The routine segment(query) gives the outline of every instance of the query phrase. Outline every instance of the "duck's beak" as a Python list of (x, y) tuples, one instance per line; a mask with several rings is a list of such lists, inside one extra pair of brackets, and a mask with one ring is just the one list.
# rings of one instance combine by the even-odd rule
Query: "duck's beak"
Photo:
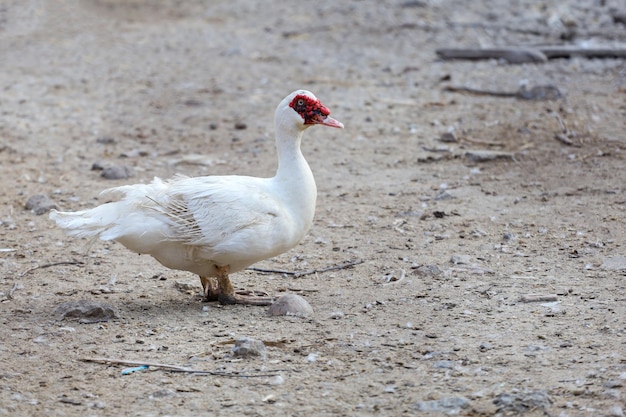
[(310, 119), (310, 124), (320, 124), (326, 126), (338, 128), (344, 128), (344, 124), (335, 119), (329, 116), (324, 116), (320, 114), (317, 115), (316, 115)]
[(338, 128), (344, 128), (344, 124), (339, 121), (329, 116), (326, 116), (324, 120), (320, 123), (323, 125)]

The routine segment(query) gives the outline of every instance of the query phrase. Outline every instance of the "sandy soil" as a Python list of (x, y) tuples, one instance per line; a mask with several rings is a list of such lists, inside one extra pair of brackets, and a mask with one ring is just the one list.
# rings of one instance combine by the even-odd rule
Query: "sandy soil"
[[(170, 2), (95, 0), (52, 2), (32, 0), (0, 3), (0, 301), (0, 416), (122, 415), (145, 416), (253, 415), (266, 416), (395, 415), (478, 415), (623, 416), (626, 409), (626, 227), (625, 222), (626, 72), (623, 59), (555, 59), (542, 64), (509, 65), (499, 61), (440, 61), (436, 48), (562, 43), (561, 35), (613, 45), (626, 41), (624, 25), (610, 11), (625, 6), (622, 1), (486, 1), (461, 7), (454, 1), (359, 1), (303, 3), (247, 0)], [(23, 208), (30, 197), (44, 193), (63, 211), (95, 207), (100, 189), (181, 173), (195, 175), (236, 173), (270, 177), (275, 169), (272, 118), (276, 103), (295, 88), (310, 88), (346, 126), (345, 130), (315, 128), (308, 130), (302, 148), (315, 174), (319, 191), (315, 225), (303, 242), (290, 252), (256, 266), (298, 272), (363, 259), (360, 265), (298, 277), (245, 271), (232, 277), (237, 286), (305, 296), (316, 312), (311, 318), (269, 317), (265, 308), (201, 303), (199, 279), (191, 274), (168, 270), (147, 256), (138, 257), (112, 242), (89, 243), (65, 236), (47, 217)], [(565, 97), (551, 102), (445, 92), (449, 85), (513, 92), (522, 83), (557, 86)], [(60, 321), (54, 310), (67, 301), (102, 302), (115, 310), (118, 318), (88, 325), (70, 317)], [(156, 367), (122, 376), (125, 365), (83, 362), (88, 357), (175, 365), (214, 372), (218, 375), (176, 373)], [(266, 342), (265, 356), (234, 357), (232, 347), (241, 336)], [(103, 179), (93, 165), (131, 167), (134, 177), (115, 180)], [(502, 158), (477, 163), (470, 152), (487, 150), (502, 153)], [(456, 143), (438, 140), (451, 131)], [(554, 139), (565, 133), (572, 144)]]

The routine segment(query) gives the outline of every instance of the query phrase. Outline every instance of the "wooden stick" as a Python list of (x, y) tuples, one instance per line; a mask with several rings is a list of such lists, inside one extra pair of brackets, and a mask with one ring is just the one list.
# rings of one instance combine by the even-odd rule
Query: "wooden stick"
[(364, 263), (364, 260), (358, 260), (354, 261), (350, 261), (337, 265), (327, 267), (319, 269), (315, 269), (300, 271), (291, 271), (271, 269), (259, 268), (246, 268), (249, 270), (266, 274), (270, 274), (274, 273), (288, 275), (298, 277), (309, 275), (317, 273), (325, 272), (342, 269), (357, 265)]
[(559, 58), (576, 56), (580, 56), (588, 58), (621, 58), (626, 57), (626, 48), (616, 48), (606, 47), (588, 48), (573, 46), (560, 46), (542, 46), (537, 48), (547, 57), (550, 58)]
[(109, 358), (80, 358), (79, 361), (114, 365), (135, 366), (145, 366), (159, 368), (176, 372), (188, 373), (202, 375), (208, 375), (232, 377), (265, 377), (276, 376), (277, 372), (272, 372), (261, 374), (255, 374), (251, 375), (247, 374), (232, 372), (217, 371), (199, 370), (195, 370), (180, 366), (142, 361), (134, 361)]
[(37, 266), (32, 268), (25, 271), (19, 275), (20, 277), (25, 275), (38, 269), (42, 269), (55, 266), (63, 265), (67, 265), (84, 266), (84, 262), (78, 261), (63, 261), (59, 262), (56, 262)]
[(558, 301), (558, 298), (556, 294), (549, 294), (545, 295), (537, 294), (525, 294), (521, 296), (520, 301), (523, 302), (554, 302)]
[(190, 371), (189, 368), (173, 365), (164, 364), (141, 361), (134, 361), (117, 359), (107, 358), (81, 358), (78, 360), (85, 362), (91, 362), (105, 364), (110, 364), (130, 366), (150, 366), (165, 369), (178, 371), (183, 372)]
[(470, 60), (491, 59), (503, 59), (511, 63), (539, 63), (546, 62), (548, 58), (540, 50), (535, 48), (519, 47), (503, 47), (501, 48), (480, 48), (476, 49), (472, 48), (443, 48), (436, 50), (436, 54), (443, 59), (466, 59)]
[(444, 87), (444, 91), (463, 93), (467, 93), (477, 95), (487, 95), (499, 97), (512, 97), (524, 100), (554, 100), (559, 99), (563, 96), (556, 86), (548, 85), (542, 85), (533, 87), (528, 90), (524, 84), (516, 92), (512, 92), (485, 90), (462, 86), (448, 86)]
[(558, 58), (567, 58), (575, 56), (580, 56), (588, 58), (621, 58), (626, 57), (626, 48), (615, 48), (607, 47), (587, 48), (565, 45), (556, 45), (552, 46), (522, 47), (513, 46), (511, 47), (487, 48), (443, 48), (436, 50), (437, 55), (444, 59), (465, 59), (469, 60), (492, 59), (504, 59), (511, 63), (545, 62), (549, 59)]

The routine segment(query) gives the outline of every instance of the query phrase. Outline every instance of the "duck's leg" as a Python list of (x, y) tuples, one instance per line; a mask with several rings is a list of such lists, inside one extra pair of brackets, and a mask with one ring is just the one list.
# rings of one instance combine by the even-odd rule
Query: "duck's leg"
[(213, 277), (206, 277), (200, 276), (200, 280), (203, 288), (204, 301), (217, 301), (219, 297), (220, 290), (219, 289), (219, 284), (217, 280)]
[(271, 296), (265, 296), (245, 295), (235, 292), (234, 288), (228, 276), (229, 272), (229, 266), (217, 266), (218, 273), (217, 278), (219, 288), (217, 298), (221, 304), (244, 304), (261, 306), (270, 305), (275, 301)]

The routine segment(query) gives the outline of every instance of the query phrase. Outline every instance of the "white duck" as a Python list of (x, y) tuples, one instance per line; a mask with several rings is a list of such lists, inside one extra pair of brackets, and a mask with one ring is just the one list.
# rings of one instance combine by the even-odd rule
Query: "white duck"
[(120, 193), (124, 196), (118, 201), (107, 203), (88, 210), (73, 212), (51, 211), (50, 218), (74, 236), (115, 240), (134, 252), (150, 255), (168, 268), (189, 271), (199, 275), (207, 301), (218, 299), (222, 304), (241, 304), (270, 305), (272, 298), (245, 295), (235, 292), (229, 278), (229, 273), (239, 271), (259, 261), (276, 256), (294, 247), (312, 226), (317, 190), (311, 170), (301, 152), (300, 145), (304, 130), (315, 124), (341, 128), (343, 124), (329, 116), (329, 111), (310, 91), (298, 90), (284, 98), (275, 111), (276, 144), (278, 156), (278, 170), (273, 178), (262, 178), (243, 176), (208, 176), (191, 178), (179, 175), (165, 182), (156, 177), (152, 183), (122, 186), (103, 191), (103, 194)]

